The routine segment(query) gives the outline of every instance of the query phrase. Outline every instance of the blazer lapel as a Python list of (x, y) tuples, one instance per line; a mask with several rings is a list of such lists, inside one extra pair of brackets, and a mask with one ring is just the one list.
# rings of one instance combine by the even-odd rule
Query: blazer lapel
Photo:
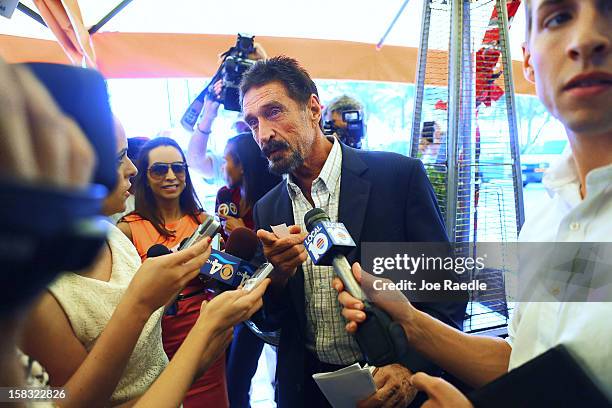
[(367, 165), (360, 159), (356, 151), (342, 144), (342, 169), (340, 189), (340, 198), (338, 220), (345, 225), (351, 236), (358, 247), (348, 254), (349, 261), (354, 261), (358, 256), (359, 252), (359, 245), (367, 208), (371, 187), (371, 183), (367, 180), (361, 177), (368, 169)]

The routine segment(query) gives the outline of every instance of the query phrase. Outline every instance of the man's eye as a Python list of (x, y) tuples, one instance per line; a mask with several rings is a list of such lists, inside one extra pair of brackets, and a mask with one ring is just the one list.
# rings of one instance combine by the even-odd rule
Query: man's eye
[(279, 108), (271, 108), (268, 112), (268, 116), (270, 117), (274, 117), (281, 113), (281, 109)]
[(248, 122), (247, 120), (247, 125), (251, 128), (255, 128), (257, 125), (257, 120), (249, 120)]
[(553, 28), (558, 26), (562, 24), (571, 19), (571, 15), (570, 14), (566, 12), (561, 12), (563, 13), (558, 13), (549, 18), (545, 20), (544, 25), (545, 28)]

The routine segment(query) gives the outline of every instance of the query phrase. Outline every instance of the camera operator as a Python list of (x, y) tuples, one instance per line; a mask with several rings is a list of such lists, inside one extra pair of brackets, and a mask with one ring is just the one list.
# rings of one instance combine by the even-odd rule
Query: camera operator
[(343, 95), (332, 100), (325, 110), (323, 115), (324, 119), (324, 128), (325, 134), (335, 134), (338, 139), (343, 143), (348, 146), (358, 149), (362, 149), (362, 141), (365, 135), (364, 112), (363, 105), (356, 99), (347, 95)]
[[(193, 129), (193, 133), (189, 142), (187, 154), (187, 162), (190, 167), (197, 170), (203, 174), (204, 178), (212, 180), (223, 180), (222, 166), (223, 162), (223, 157), (214, 153), (208, 149), (208, 142), (212, 132), (212, 127), (214, 122), (217, 117), (223, 94), (224, 86), (224, 79), (218, 78), (223, 69), (220, 69), (209, 86), (203, 91), (204, 97), (201, 113)], [(267, 54), (263, 47), (257, 42), (252, 43), (253, 51), (247, 55), (248, 59), (252, 61), (267, 59)], [(239, 117), (235, 125), (237, 130), (240, 122)], [(239, 36), (237, 47), (240, 43), (240, 39), (245, 37)], [(225, 104), (226, 109), (233, 104)], [(236, 134), (243, 133), (239, 129)], [(191, 124), (182, 123), (188, 127)], [(237, 78), (238, 83), (241, 78)]]

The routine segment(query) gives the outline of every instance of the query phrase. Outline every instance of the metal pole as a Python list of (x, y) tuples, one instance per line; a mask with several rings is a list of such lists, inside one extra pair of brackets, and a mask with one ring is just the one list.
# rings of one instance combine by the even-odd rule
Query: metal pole
[(40, 14), (39, 14), (22, 3), (20, 1), (17, 5), (17, 9), (33, 19), (42, 25), (46, 27), (47, 27), (47, 25), (44, 21)]
[(515, 207), (517, 226), (517, 233), (520, 231), (524, 222), (524, 207), (522, 183), (522, 173), (520, 161), (520, 148), (518, 140), (518, 128), (516, 119), (515, 102), (515, 94), (513, 80), (509, 42), (507, 4), (506, 0), (497, 0), (496, 5), (498, 14), (501, 18), (500, 37), (500, 44), (504, 76), (505, 92), (509, 129), (511, 153), (513, 161), (513, 172), (514, 189), (516, 193)]
[(101, 28), (117, 14), (130, 3), (134, 0), (123, 0), (96, 24), (89, 29), (89, 34), (93, 34), (97, 32)]
[(376, 46), (377, 49), (381, 49), (383, 45), (386, 38), (394, 26), (400, 16), (409, 2), (409, 0), (405, 0), (399, 10), (396, 14), (390, 25), (387, 29), (383, 36), (380, 40)]
[(472, 180), (472, 151), (473, 147), (472, 138), (472, 114), (475, 110), (475, 96), (473, 74), (471, 31), (471, 3), (463, 1), (462, 61), (462, 77), (459, 119), (460, 132), (457, 138), (456, 152), (462, 155), (457, 157), (457, 177), (458, 183), (456, 230), (455, 240), (468, 242), (470, 238), (471, 201), (474, 193), (474, 184)]
[(456, 234), (458, 177), (457, 171), (458, 169), (457, 158), (457, 143), (461, 128), (460, 120), (461, 110), (462, 72), (463, 50), (463, 19), (464, 3), (467, 2), (469, 8), (469, 1), (459, 0), (453, 0), (451, 6), (451, 22), (450, 39), (449, 62), (449, 76), (448, 91), (449, 99), (448, 112), (447, 159), (448, 160), (446, 193), (447, 195), (446, 227), (449, 238), (454, 242)]
[(414, 110), (412, 126), (412, 136), (410, 148), (410, 157), (417, 157), (418, 152), (418, 148), (421, 130), (420, 128), (423, 104), (428, 48), (429, 34), (431, 18), (430, 0), (423, 0), (422, 26), (421, 29), (420, 44), (417, 63), (417, 75), (415, 81), (415, 93)]

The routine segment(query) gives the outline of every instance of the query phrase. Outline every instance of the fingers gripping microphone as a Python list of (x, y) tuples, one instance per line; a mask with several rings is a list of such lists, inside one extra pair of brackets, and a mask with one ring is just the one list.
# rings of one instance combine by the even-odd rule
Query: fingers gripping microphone
[[(170, 254), (172, 253), (167, 247), (161, 244), (156, 244), (152, 246), (147, 250), (147, 258), (153, 258)], [(164, 312), (165, 315), (174, 316), (177, 314), (178, 310), (177, 298), (170, 304), (166, 308)]]
[(346, 253), (356, 246), (343, 224), (331, 222), (326, 213), (317, 207), (304, 214), (304, 221), (309, 234), (304, 242), (307, 252), (315, 265), (326, 266), (333, 266), (335, 274), (341, 279), (346, 290), (354, 297), (362, 301), (366, 315), (365, 321), (359, 325), (355, 337), (358, 344), (368, 364), (379, 367), (395, 363), (402, 363), (408, 347), (406, 338), (402, 328), (397, 323), (393, 322), (385, 312), (371, 304), (353, 275), (350, 265), (345, 256)]

